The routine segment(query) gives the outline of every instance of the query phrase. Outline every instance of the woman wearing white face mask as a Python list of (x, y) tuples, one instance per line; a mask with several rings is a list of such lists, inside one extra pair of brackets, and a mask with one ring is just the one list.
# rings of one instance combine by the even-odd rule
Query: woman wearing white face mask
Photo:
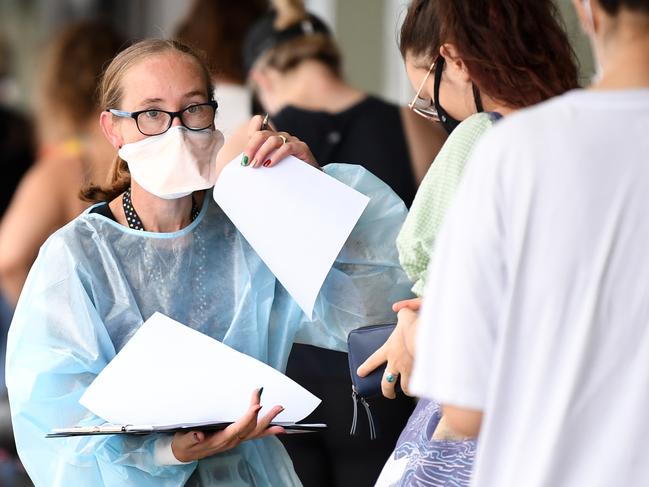
[[(155, 110), (147, 110), (143, 114), (109, 110), (113, 115), (135, 117), (139, 128), (147, 135), (153, 136), (140, 141), (127, 144), (120, 148), (118, 154), (128, 164), (131, 177), (146, 191), (162, 199), (173, 200), (189, 195), (194, 191), (212, 187), (216, 180), (216, 166), (214, 162), (224, 142), (223, 134), (218, 130), (209, 128), (212, 123), (209, 117), (214, 115), (217, 104), (213, 101), (207, 103), (192, 105), (179, 112), (171, 113)], [(182, 126), (169, 126), (175, 116), (180, 118)], [(167, 130), (160, 135), (160, 130)]]
[[(371, 220), (373, 225), (359, 224), (352, 234), (353, 247), (347, 248), (331, 270), (316, 304), (313, 322), (308, 320), (205, 190), (215, 183), (220, 166), (243, 147), (221, 149), (224, 137), (212, 126), (217, 105), (212, 101), (209, 74), (199, 58), (186, 46), (163, 40), (147, 40), (125, 49), (106, 69), (101, 88), (101, 127), (119, 154), (108, 186), (88, 188), (85, 196), (100, 202), (51, 237), (43, 247), (22, 293), (10, 331), (7, 373), (13, 423), (19, 453), (35, 485), (136, 485), (140, 486), (267, 485), (300, 485), (288, 457), (275, 436), (283, 428), (267, 426), (281, 411), (279, 404), (259, 419), (260, 391), (254, 391), (249, 410), (225, 431), (210, 434), (199, 431), (123, 439), (122, 435), (51, 441), (43, 436), (55, 426), (104, 422), (79, 405), (78, 399), (95, 377), (154, 312), (159, 311), (242, 352), (283, 370), (293, 339), (331, 348), (344, 349), (347, 331), (361, 323), (394, 318), (383, 302), (407, 295), (406, 279), (398, 266), (395, 246), (371, 240), (393, 241), (406, 209), (384, 184), (358, 167), (333, 167), (326, 172), (344, 182), (361, 184), (365, 193), (374, 196), (362, 218)], [(289, 153), (316, 166), (308, 147), (292, 136), (259, 130), (260, 117), (251, 120), (251, 137), (241, 164), (268, 170)], [(219, 387), (218, 377), (204, 387)]]
[(430, 269), (418, 334), (411, 391), (441, 402), (448, 426), (465, 436), (479, 436), (472, 486), (567, 486), (649, 486), (649, 465), (643, 458), (649, 447), (649, 424), (645, 418), (649, 405), (649, 301), (647, 244), (649, 231), (649, 0), (575, 0), (574, 4), (591, 39), (602, 71), (589, 90), (576, 90), (511, 116), (483, 136), (467, 165), (467, 170), (438, 239)]

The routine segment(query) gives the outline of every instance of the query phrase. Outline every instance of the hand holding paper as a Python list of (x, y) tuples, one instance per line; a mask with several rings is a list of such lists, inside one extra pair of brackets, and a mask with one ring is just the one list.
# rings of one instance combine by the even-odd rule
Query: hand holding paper
[(280, 426), (270, 426), (272, 421), (284, 409), (280, 406), (275, 406), (262, 418), (257, 417), (262, 407), (260, 401), (262, 388), (254, 392), (248, 410), (242, 418), (228, 426), (223, 431), (209, 432), (200, 431), (177, 432), (173, 439), (172, 446), (173, 454), (179, 461), (184, 462), (194, 461), (209, 457), (236, 447), (240, 442), (283, 433), (284, 429)]
[(289, 156), (293, 156), (315, 167), (320, 168), (309, 146), (298, 138), (286, 132), (276, 131), (268, 119), (268, 114), (263, 119), (259, 114), (253, 117), (248, 126), (248, 140), (241, 158), (241, 165), (255, 167), (271, 167), (282, 161)]

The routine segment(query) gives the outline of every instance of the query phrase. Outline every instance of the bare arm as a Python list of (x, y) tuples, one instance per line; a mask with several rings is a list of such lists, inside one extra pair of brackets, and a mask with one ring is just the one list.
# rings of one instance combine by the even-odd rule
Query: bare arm
[(447, 405), (442, 405), (443, 417), (446, 421), (447, 426), (454, 432), (463, 436), (472, 438), (477, 437), (480, 432), (483, 414), (482, 411), (468, 409)]
[(53, 232), (69, 220), (68, 202), (78, 194), (80, 182), (68, 173), (75, 168), (72, 161), (66, 166), (51, 162), (45, 163), (38, 163), (30, 169), (21, 182), (0, 224), (0, 286), (5, 297), (12, 306), (16, 304), (28, 273), (38, 253), (40, 247), (49, 236)]
[[(482, 417), (482, 412), (473, 410), (469, 410), (450, 406), (443, 406), (443, 415), (434, 432), (433, 437), (434, 440), (445, 440), (458, 441), (475, 437), (479, 434)], [(421, 298), (415, 298), (398, 302), (393, 305), (393, 309), (399, 313), (400, 319), (416, 320), (416, 313), (420, 309), (422, 302)], [(404, 329), (404, 336), (403, 338), (406, 350), (411, 356), (415, 355), (417, 327), (419, 321), (413, 321), (412, 326)], [(450, 417), (446, 416), (450, 411)]]
[(417, 186), (421, 183), (431, 164), (444, 143), (447, 136), (441, 124), (428, 121), (410, 110), (406, 107), (401, 107), (401, 116), (410, 155), (413, 171)]

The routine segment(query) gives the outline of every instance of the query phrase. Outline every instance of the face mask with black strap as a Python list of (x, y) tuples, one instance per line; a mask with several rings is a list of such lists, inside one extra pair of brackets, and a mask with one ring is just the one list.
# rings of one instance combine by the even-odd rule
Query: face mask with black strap
[[(439, 99), (440, 84), (445, 62), (444, 57), (440, 56), (435, 66), (434, 93), (433, 102), (441, 123), (445, 129), (449, 134), (462, 122), (452, 117), (451, 117), (441, 105)], [(479, 90), (474, 83), (472, 85), (473, 94), (477, 112), (479, 113), (484, 111)]]

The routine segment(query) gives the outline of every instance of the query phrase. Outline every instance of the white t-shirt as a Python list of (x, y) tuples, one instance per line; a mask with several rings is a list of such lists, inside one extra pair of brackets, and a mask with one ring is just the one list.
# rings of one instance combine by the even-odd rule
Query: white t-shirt
[(411, 386), (414, 393), (452, 405), (485, 411), (471, 485), (494, 487), (577, 486), (649, 486), (649, 246), (649, 89), (605, 92), (575, 91), (511, 116), (496, 125), (479, 141), (441, 230), (430, 271), (418, 339), (417, 358)]

